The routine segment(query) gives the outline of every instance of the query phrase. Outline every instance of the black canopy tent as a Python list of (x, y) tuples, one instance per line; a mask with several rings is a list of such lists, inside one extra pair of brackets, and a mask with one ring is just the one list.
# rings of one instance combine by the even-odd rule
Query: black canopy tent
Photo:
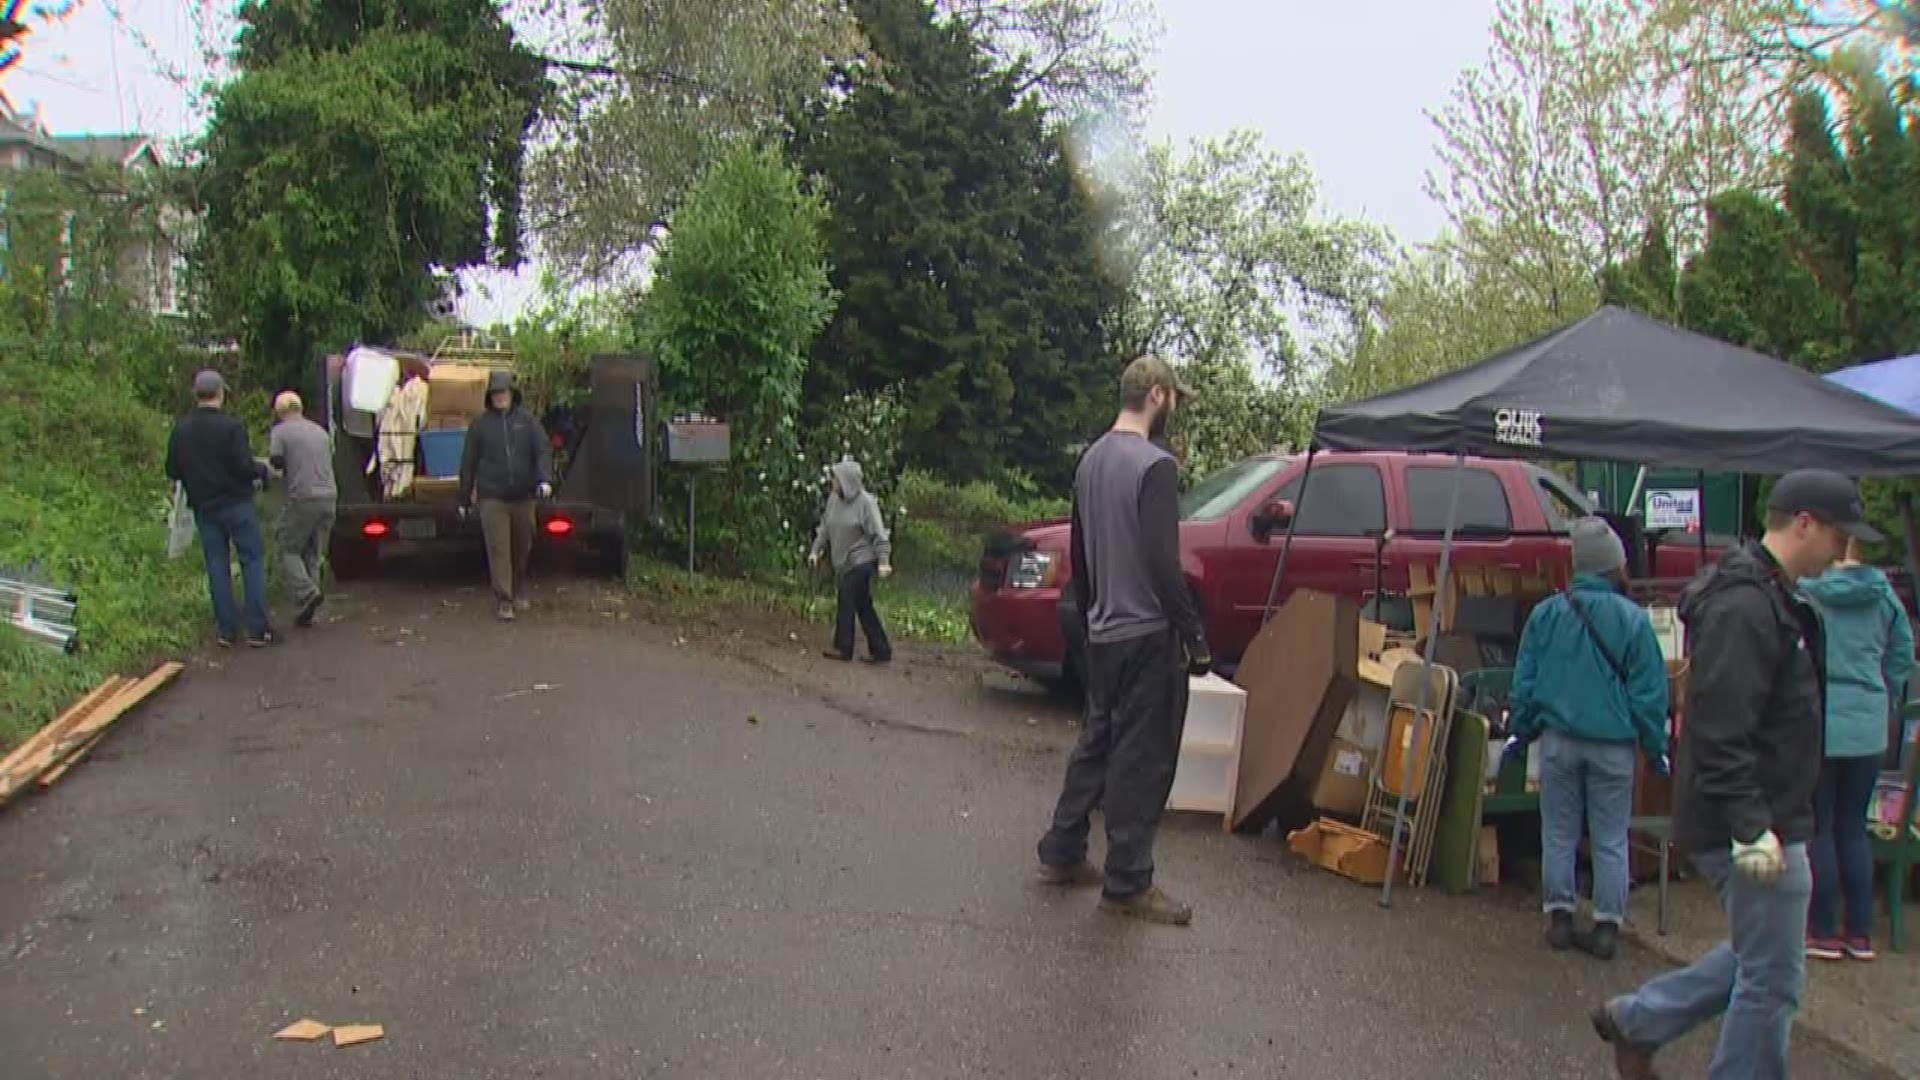
[[(1449, 583), (1461, 474), (1465, 456), (1592, 459), (1705, 470), (1774, 474), (1805, 468), (1826, 468), (1854, 475), (1920, 474), (1920, 419), (1760, 353), (1674, 327), (1610, 305), (1577, 322), (1460, 370), (1394, 392), (1321, 410), (1263, 617), (1272, 616), (1318, 450), (1443, 452), (1454, 456), (1454, 473), (1436, 582), (1443, 595)], [(1397, 866), (1415, 755), (1409, 753), (1388, 865)], [(1429, 633), (1422, 662), (1430, 670), (1439, 634)], [(1394, 874), (1390, 869), (1382, 891), (1382, 906), (1390, 904)], [(1430, 702), (1417, 702), (1413, 738), (1417, 744), (1419, 718)]]

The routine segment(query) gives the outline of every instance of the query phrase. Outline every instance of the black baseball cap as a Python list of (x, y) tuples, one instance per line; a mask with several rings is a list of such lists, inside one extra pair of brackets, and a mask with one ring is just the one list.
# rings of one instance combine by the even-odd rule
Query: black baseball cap
[(1866, 543), (1878, 543), (1884, 540), (1883, 535), (1866, 522), (1863, 505), (1857, 486), (1846, 476), (1828, 470), (1811, 469), (1796, 471), (1781, 477), (1772, 490), (1768, 502), (1769, 511), (1792, 515), (1804, 513), (1836, 527), (1849, 536)]

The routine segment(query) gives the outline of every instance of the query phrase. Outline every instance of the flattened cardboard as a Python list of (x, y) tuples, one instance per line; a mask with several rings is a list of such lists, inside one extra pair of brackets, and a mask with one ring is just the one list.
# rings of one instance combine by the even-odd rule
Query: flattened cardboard
[(1358, 607), (1351, 601), (1323, 593), (1298, 589), (1255, 638), (1241, 661), (1235, 681), (1248, 692), (1232, 820), (1234, 830), (1265, 824), (1285, 803), (1306, 803), (1323, 767), (1344, 711), (1358, 683)]

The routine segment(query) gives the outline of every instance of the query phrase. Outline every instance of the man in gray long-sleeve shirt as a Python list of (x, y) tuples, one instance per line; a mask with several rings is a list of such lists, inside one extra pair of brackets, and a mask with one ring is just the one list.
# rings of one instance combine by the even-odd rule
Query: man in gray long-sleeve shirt
[(301, 398), (293, 391), (283, 391), (274, 400), (275, 425), (270, 436), (269, 460), (285, 477), (286, 490), (277, 543), (287, 587), (297, 609), (295, 624), (302, 627), (310, 626), (325, 597), (321, 589), (321, 552), (334, 523), (337, 499), (330, 437), (325, 428), (304, 418)]
[[(1075, 476), (1072, 518), (1072, 586), (1087, 621), (1086, 724), (1072, 755), (1050, 829), (1038, 844), (1042, 880), (1063, 886), (1103, 884), (1102, 907), (1111, 912), (1178, 926), (1189, 923), (1192, 909), (1153, 884), (1152, 843), (1171, 788), (1186, 711), (1188, 675), (1207, 672), (1211, 662), (1203, 630), (1181, 570), (1178, 539), (1179, 495), (1177, 461), (1157, 443), (1186, 390), (1168, 361), (1146, 355), (1130, 363), (1121, 379), (1122, 409), (1112, 428), (1083, 455)], [(1097, 806), (1103, 809), (1108, 842), (1104, 875), (1086, 860), (1090, 813)]]

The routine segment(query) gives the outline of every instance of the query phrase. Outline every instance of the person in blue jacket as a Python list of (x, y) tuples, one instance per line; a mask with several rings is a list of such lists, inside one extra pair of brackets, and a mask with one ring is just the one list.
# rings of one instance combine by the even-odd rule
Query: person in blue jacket
[[(1600, 960), (1612, 959), (1628, 901), (1628, 827), (1632, 809), (1636, 746), (1658, 774), (1668, 771), (1668, 685), (1664, 659), (1648, 615), (1624, 593), (1626, 557), (1622, 542), (1604, 520), (1585, 517), (1571, 526), (1573, 581), (1570, 588), (1537, 604), (1523, 630), (1510, 698), (1508, 756), (1523, 757), (1536, 738), (1541, 744), (1540, 788), (1544, 906), (1549, 918), (1546, 942), (1557, 950), (1577, 944)], [(1576, 934), (1574, 918), (1578, 905), (1575, 863), (1584, 818), (1593, 868), (1594, 926), (1589, 934)]]
[[(1907, 614), (1884, 573), (1861, 562), (1859, 542), (1850, 542), (1846, 556), (1818, 578), (1803, 579), (1799, 584), (1820, 610), (1825, 628), (1825, 728), (1824, 759), (1815, 798), (1815, 833), (1810, 852), (1814, 880), (1806, 947), (1808, 958), (1872, 960), (1876, 956), (1871, 938), (1873, 863), (1865, 819), (1887, 745), (1891, 717), (1914, 670), (1914, 636)], [(1845, 933), (1842, 937), (1838, 906), (1844, 901)]]

